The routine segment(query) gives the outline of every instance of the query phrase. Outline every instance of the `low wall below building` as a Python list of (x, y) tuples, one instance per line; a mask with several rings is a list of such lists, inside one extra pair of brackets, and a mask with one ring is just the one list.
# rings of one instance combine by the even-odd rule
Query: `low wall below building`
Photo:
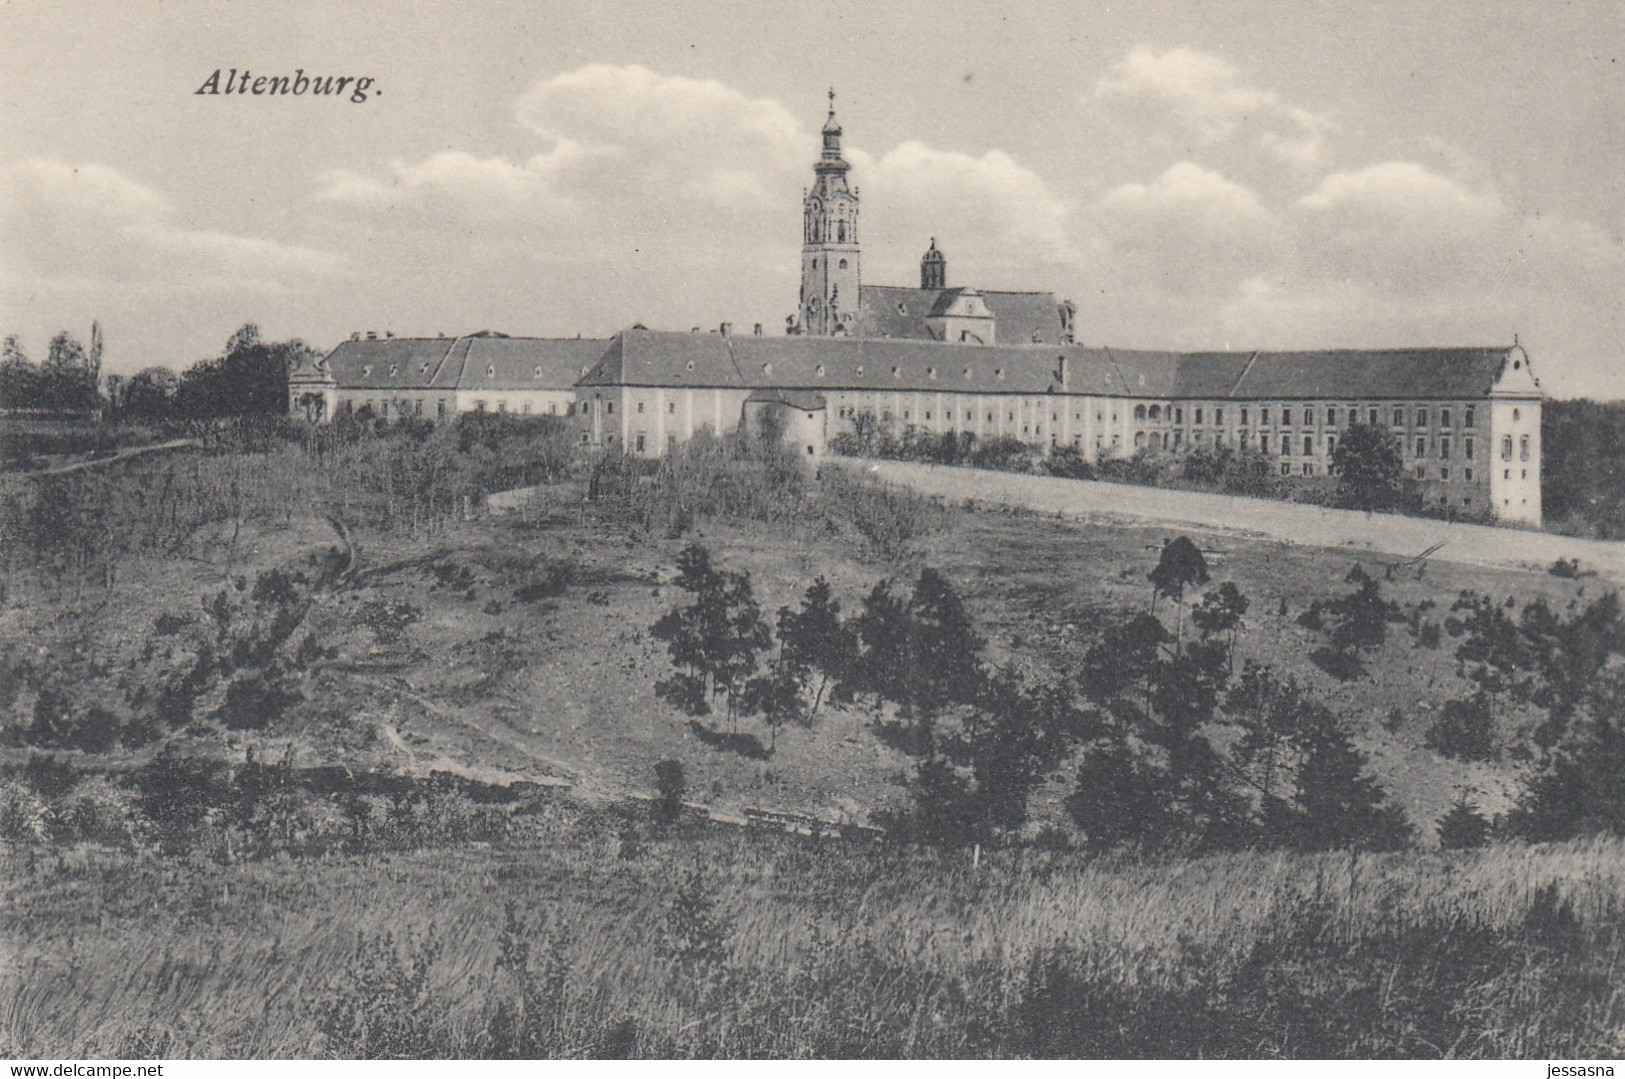
[(883, 460), (837, 459), (829, 462), (952, 501), (972, 500), (1018, 506), (1040, 512), (1083, 518), (1113, 518), (1229, 533), (1253, 534), (1300, 545), (1363, 550), (1401, 557), (1415, 556), (1442, 542), (1435, 559), (1472, 565), (1545, 571), (1558, 559), (1577, 559), (1581, 571), (1593, 571), (1614, 584), (1625, 583), (1625, 543), (1564, 537), (1530, 530), (1448, 522), (1424, 518), (1344, 510), (1256, 498)]

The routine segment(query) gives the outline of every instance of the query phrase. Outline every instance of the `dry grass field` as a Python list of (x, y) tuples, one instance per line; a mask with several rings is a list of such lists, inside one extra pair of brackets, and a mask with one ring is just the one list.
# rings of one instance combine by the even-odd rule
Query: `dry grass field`
[(12, 885), (2, 912), (9, 953), (0, 978), (0, 1051), (9, 1056), (875, 1056), (1612, 1057), (1625, 1050), (1625, 1005), (1618, 982), (1625, 851), (1616, 840), (1470, 852), (1376, 856), (1235, 854), (1161, 864), (1094, 861), (1029, 851), (947, 855), (717, 828), (668, 832), (635, 817), (563, 802), (516, 817), (509, 842), (380, 855), (219, 865), (201, 857), (156, 862), (94, 849), (6, 866)]

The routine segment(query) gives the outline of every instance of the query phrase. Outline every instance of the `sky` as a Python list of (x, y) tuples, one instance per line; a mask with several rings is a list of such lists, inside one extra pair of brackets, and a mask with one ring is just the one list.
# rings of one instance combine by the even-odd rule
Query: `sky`
[[(327, 350), (359, 329), (415, 336), (494, 330), (514, 335), (606, 337), (635, 322), (655, 328), (782, 326), (797, 304), (802, 190), (809, 183), (831, 86), (860, 191), (864, 282), (912, 285), (931, 238), (947, 254), (949, 285), (1051, 291), (1076, 303), (1079, 341), (1120, 347), (1202, 349), (1523, 345), (1552, 395), (1625, 398), (1625, 2), (1241, 0), (1013, 3), (559, 3), (51, 2), (8, 0), (0, 19), (0, 328), (40, 358), (52, 333), (103, 325), (108, 372), (184, 366), (216, 354), (241, 323)], [(371, 78), (365, 96), (196, 94), (218, 68), (222, 90), (232, 68), (259, 76)]]

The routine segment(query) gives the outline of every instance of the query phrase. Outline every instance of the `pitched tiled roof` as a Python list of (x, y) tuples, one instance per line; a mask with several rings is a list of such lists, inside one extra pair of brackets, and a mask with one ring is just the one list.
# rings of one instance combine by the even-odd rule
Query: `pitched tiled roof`
[(1107, 394), (1124, 392), (1105, 351), (1078, 346), (1035, 347), (947, 345), (937, 342), (900, 339), (799, 336), (772, 337), (677, 333), (631, 329), (618, 336), (583, 384), (633, 386), (876, 390), (1011, 393), (1060, 392), (1061, 358), (1066, 358), (1068, 386), (1075, 393)]
[(341, 343), (327, 358), (328, 367), (340, 388), (408, 389), (434, 385), (443, 386), (447, 356), (462, 339), (436, 338), (393, 338), (372, 340), (352, 340)]
[(344, 341), (327, 358), (328, 367), (342, 389), (463, 390), (569, 389), (602, 356), (609, 342), (591, 339), (512, 338), (484, 335), (453, 338), (394, 338)]
[[(961, 288), (941, 290), (869, 285), (861, 285), (856, 336), (922, 340), (933, 340), (927, 321), (942, 303), (948, 302), (965, 290)], [(978, 291), (994, 318), (996, 340), (1002, 344), (1059, 344), (1061, 336), (1061, 320), (1054, 294), (1046, 292)]]
[(1432, 348), (1381, 350), (1341, 350), (1310, 352), (1260, 352), (1246, 374), (1232, 390), (1231, 396), (1246, 398), (1320, 397), (1344, 399), (1477, 398), (1488, 395), (1513, 349), (1503, 348)]
[(472, 338), (459, 388), (471, 390), (483, 388), (498, 390), (539, 389), (566, 389), (571, 387), (602, 357), (610, 342), (600, 339), (497, 338)]
[(583, 384), (793, 390), (925, 391), (1036, 394), (1061, 392), (1060, 374), (1064, 358), (1068, 392), (1091, 395), (1170, 399), (1295, 399), (1482, 398), (1490, 391), (1512, 351), (1508, 348), (1185, 353), (1069, 346), (976, 346), (893, 338), (789, 336), (770, 337), (658, 332), (633, 328), (616, 337)]

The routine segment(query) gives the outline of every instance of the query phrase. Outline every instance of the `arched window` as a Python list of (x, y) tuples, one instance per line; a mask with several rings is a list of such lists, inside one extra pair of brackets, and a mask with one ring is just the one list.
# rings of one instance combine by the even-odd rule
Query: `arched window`
[(1149, 411), (1149, 417), (1151, 421), (1160, 421), (1162, 417), (1162, 411), (1160, 405), (1151, 405)]
[(1136, 448), (1144, 448), (1146, 445), (1147, 437), (1145, 432), (1141, 431), (1136, 433), (1134, 437), (1134, 443)]
[(844, 270), (848, 268), (847, 260), (841, 259), (838, 264), (839, 269)]
[[(1146, 408), (1143, 404), (1135, 406), (1134, 413), (1134, 420), (1137, 422), (1144, 422), (1146, 418), (1147, 412)], [(1137, 445), (1144, 445), (1144, 440), (1142, 438), (1137, 440)]]

